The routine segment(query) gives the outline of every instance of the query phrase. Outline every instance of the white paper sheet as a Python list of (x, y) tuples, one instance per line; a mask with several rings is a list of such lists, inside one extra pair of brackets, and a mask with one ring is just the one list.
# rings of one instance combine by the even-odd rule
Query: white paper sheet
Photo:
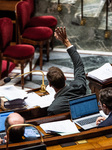
[(70, 134), (79, 133), (79, 131), (74, 123), (69, 119), (66, 120), (58, 121), (46, 123), (40, 124), (40, 126), (46, 133), (50, 133), (51, 130), (51, 134), (53, 132), (55, 132), (61, 135), (66, 135)]
[(48, 91), (49, 95), (42, 96), (42, 97), (33, 92), (32, 93), (28, 93), (27, 96), (28, 96), (26, 100), (25, 98), (25, 101), (28, 106), (28, 108), (31, 108), (36, 106), (40, 106), (41, 108), (48, 107), (50, 104), (51, 106), (52, 101), (53, 103), (55, 93), (54, 89), (48, 86), (47, 86), (46, 90)]
[(27, 93), (23, 90), (22, 89), (18, 89), (13, 85), (9, 85), (7, 86), (1, 86), (0, 89), (0, 96), (4, 96), (5, 97), (9, 100), (13, 100), (18, 98), (25, 99), (23, 98), (27, 97)]

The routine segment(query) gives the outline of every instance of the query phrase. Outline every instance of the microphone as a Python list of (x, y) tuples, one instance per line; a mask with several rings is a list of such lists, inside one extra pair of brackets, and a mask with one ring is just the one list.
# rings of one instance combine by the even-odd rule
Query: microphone
[(5, 83), (7, 83), (11, 81), (12, 79), (20, 77), (26, 75), (24, 74), (29, 74), (33, 72), (41, 72), (42, 74), (42, 81), (41, 88), (40, 92), (46, 92), (46, 87), (44, 83), (44, 75), (43, 71), (39, 70), (32, 70), (34, 71), (27, 72), (23, 74), (19, 75), (15, 77), (6, 77), (4, 80)]
[(11, 81), (11, 79), (12, 78), (8, 77), (4, 79), (4, 82), (7, 83)]

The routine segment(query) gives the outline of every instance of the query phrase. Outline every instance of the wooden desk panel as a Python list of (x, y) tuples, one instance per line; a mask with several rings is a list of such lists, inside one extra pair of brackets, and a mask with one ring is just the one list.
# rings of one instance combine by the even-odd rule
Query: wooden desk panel
[(5, 11), (14, 11), (15, 13), (15, 6), (17, 3), (18, 2), (21, 0), (0, 0), (0, 10)]
[[(44, 142), (47, 146), (47, 150), (60, 150), (62, 149), (67, 150), (76, 149), (74, 150), (79, 150), (84, 149), (82, 150), (96, 149), (100, 149), (100, 150), (112, 147), (112, 138), (108, 138), (103, 135), (97, 135), (95, 131), (96, 129), (92, 129), (92, 130), (81, 132), (82, 133), (73, 134), (65, 136), (45, 136), (44, 138)], [(15, 149), (24, 147), (33, 145), (40, 144), (40, 139), (38, 140), (30, 141), (26, 142), (22, 142), (13, 144), (9, 144), (9, 150), (15, 150)], [(97, 129), (98, 134), (99, 133), (107, 134), (112, 132), (112, 126), (110, 127), (108, 127)], [(66, 143), (72, 143), (70, 142), (74, 143), (73, 142), (77, 144), (75, 145), (67, 146), (62, 148), (63, 144)], [(0, 148), (1, 150), (5, 150), (6, 145), (1, 145)], [(84, 141), (84, 143), (79, 144), (79, 140), (81, 140), (80, 142)], [(92, 134), (94, 134), (94, 138), (93, 139)], [(88, 136), (89, 134), (89, 138)]]
[[(64, 136), (56, 136), (43, 133), (45, 134), (44, 138), (44, 142), (47, 146), (47, 150), (62, 150), (60, 149), (68, 150), (73, 149), (77, 150), (84, 149), (82, 150), (95, 149), (101, 149), (99, 150), (106, 149), (108, 147), (112, 147), (112, 138), (107, 138), (105, 135), (112, 133), (112, 126), (108, 126), (110, 127), (98, 128), (96, 128), (78, 133)], [(66, 117), (66, 115), (68, 119), (69, 113), (65, 113), (63, 114), (51, 116), (43, 117), (43, 120), (41, 117), (39, 122), (39, 118), (37, 119), (33, 119), (33, 121), (37, 121), (37, 125), (40, 121), (41, 123), (58, 120), (59, 117), (59, 120)], [(33, 145), (40, 144), (40, 139), (36, 139), (38, 140), (23, 142), (13, 144), (9, 144), (9, 146), (11, 150), (24, 147)], [(74, 142), (77, 144), (75, 145), (65, 147), (61, 148), (63, 147), (59, 146), (65, 143), (69, 143), (70, 142)], [(6, 145), (1, 145), (0, 148), (1, 150), (5, 150)], [(83, 140), (86, 141), (82, 144), (79, 144), (79, 140)], [(39, 125), (37, 126), (40, 131), (43, 132)], [(32, 124), (32, 119), (31, 122)]]
[(109, 148), (112, 149), (112, 138), (109, 138), (102, 140), (97, 143), (102, 147), (105, 147), (109, 149)]
[(96, 93), (96, 95), (99, 102), (99, 91), (104, 88), (108, 87), (112, 87), (112, 81), (105, 84), (102, 84), (91, 78), (87, 77), (86, 77), (89, 82), (89, 86), (91, 90), (92, 93)]

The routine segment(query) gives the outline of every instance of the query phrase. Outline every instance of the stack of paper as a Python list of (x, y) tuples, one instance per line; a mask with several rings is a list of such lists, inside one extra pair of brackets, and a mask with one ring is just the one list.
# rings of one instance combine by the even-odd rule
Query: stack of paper
[(79, 133), (79, 131), (74, 123), (69, 119), (66, 120), (58, 121), (46, 123), (40, 124), (40, 127), (47, 133), (52, 133), (50, 134), (55, 133), (62, 135), (66, 135), (70, 134)]
[(25, 97), (25, 102), (27, 106), (27, 108), (31, 108), (37, 106), (42, 107), (40, 108), (48, 107), (53, 102), (55, 93), (54, 89), (49, 86), (47, 86), (46, 90), (48, 91), (49, 95), (42, 96), (42, 97), (38, 95), (34, 92), (30, 93), (28, 93), (21, 89), (16, 88), (14, 85), (9, 85), (7, 86), (1, 86), (0, 89), (0, 97), (4, 97), (9, 101), (15, 100), (18, 99), (24, 99)]
[(105, 64), (99, 68), (88, 73), (87, 77), (93, 78), (94, 79), (102, 83), (106, 83), (110, 81), (112, 81), (112, 67), (110, 63), (107, 63)]
[(10, 100), (19, 99), (17, 98), (21, 99), (25, 99), (23, 98), (27, 97), (27, 93), (23, 90), (21, 88), (21, 90), (17, 88), (13, 85), (10, 85), (6, 86), (1, 86), (0, 89), (0, 96), (3, 97), (7, 98), (10, 102)]

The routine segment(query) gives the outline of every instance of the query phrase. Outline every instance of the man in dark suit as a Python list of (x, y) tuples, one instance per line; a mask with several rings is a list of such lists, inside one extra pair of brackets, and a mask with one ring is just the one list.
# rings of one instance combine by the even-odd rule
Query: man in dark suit
[(67, 51), (70, 56), (74, 66), (74, 78), (69, 85), (66, 85), (65, 80), (66, 82), (66, 78), (64, 74), (59, 68), (55, 67), (53, 67), (49, 68), (47, 75), (47, 78), (50, 86), (55, 89), (56, 94), (54, 100), (50, 106), (48, 107), (47, 112), (48, 110), (48, 115), (51, 115), (58, 114), (70, 111), (69, 108), (69, 100), (73, 98), (75, 98), (79, 96), (87, 94), (86, 93), (86, 78), (84, 70), (84, 67), (81, 59), (79, 54), (78, 53), (76, 49), (76, 46), (73, 46), (68, 39), (66, 33), (66, 29), (61, 27), (57, 27), (57, 28), (55, 31), (55, 35), (56, 39), (60, 40), (65, 46), (67, 49)]
[(103, 127), (112, 125), (112, 87), (106, 87), (108, 88), (101, 89), (99, 94), (99, 98), (100, 102), (99, 100), (101, 107), (101, 108), (106, 115), (108, 115), (108, 117), (107, 118), (103, 117), (98, 117), (96, 121), (96, 123), (98, 126), (99, 127)]

